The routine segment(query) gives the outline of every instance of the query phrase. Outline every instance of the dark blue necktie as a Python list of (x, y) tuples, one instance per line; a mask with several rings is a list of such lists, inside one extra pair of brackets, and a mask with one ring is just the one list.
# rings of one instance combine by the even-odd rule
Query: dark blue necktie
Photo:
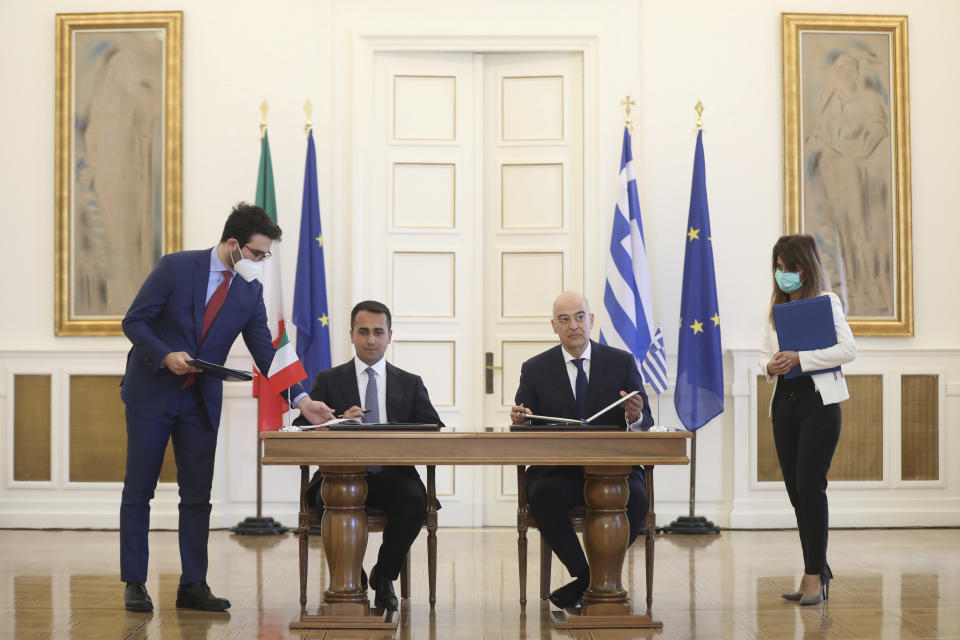
[(587, 392), (588, 380), (583, 366), (584, 358), (571, 359), (577, 369), (577, 374), (575, 384), (575, 400), (578, 416), (581, 420), (586, 418), (587, 406)]

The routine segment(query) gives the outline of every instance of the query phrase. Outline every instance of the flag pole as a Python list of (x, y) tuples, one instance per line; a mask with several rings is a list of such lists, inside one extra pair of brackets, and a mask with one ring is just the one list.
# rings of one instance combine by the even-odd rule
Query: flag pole
[[(256, 451), (256, 517), (247, 517), (231, 528), (232, 533), (244, 535), (273, 535), (286, 533), (289, 529), (270, 517), (262, 517), (262, 464), (263, 444), (257, 428), (255, 434), (257, 440)], [(259, 106), (262, 115), (259, 125), (261, 142), (266, 135), (267, 125), (266, 118), (269, 108), (265, 98)], [(259, 411), (256, 425), (259, 427)], [(264, 375), (261, 370), (260, 375)]]
[[(696, 470), (697, 430), (693, 430), (691, 441), (691, 449), (689, 507), (688, 516), (680, 516), (667, 526), (660, 529), (662, 533), (698, 534), (719, 533), (719, 529), (710, 521), (702, 516), (695, 516)], [(696, 130), (698, 134), (703, 129), (702, 114), (704, 107), (699, 99), (694, 108), (697, 113)]]

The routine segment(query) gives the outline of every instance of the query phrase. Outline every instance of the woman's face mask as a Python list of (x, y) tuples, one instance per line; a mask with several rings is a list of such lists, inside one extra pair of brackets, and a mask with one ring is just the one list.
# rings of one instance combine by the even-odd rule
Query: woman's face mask
[(778, 286), (785, 293), (789, 294), (799, 289), (803, 284), (800, 278), (800, 274), (796, 272), (784, 272), (778, 268), (775, 272), (774, 276)]

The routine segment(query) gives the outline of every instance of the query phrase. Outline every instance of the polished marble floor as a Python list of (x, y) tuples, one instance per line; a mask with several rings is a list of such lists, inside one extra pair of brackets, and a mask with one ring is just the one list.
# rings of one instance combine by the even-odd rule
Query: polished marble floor
[[(836, 576), (827, 603), (805, 608), (778, 598), (796, 585), (801, 565), (796, 531), (725, 531), (716, 536), (658, 536), (653, 615), (664, 623), (662, 631), (597, 631), (576, 633), (571, 637), (605, 639), (652, 638), (709, 640), (743, 638), (915, 639), (960, 637), (960, 529), (921, 530), (843, 530), (830, 532), (830, 562)], [(217, 530), (211, 534), (209, 581), (215, 593), (233, 601), (229, 613), (217, 614), (175, 609), (179, 567), (176, 532), (152, 532), (149, 589), (157, 609), (151, 614), (128, 613), (123, 608), (116, 532), (0, 530), (0, 639), (187, 639), (384, 638), (367, 632), (291, 632), (287, 625), (298, 616), (297, 540), (292, 536), (244, 537)], [(538, 638), (571, 638), (552, 628), (547, 615), (550, 607), (535, 598), (539, 539), (531, 532), (527, 607), (519, 607), (515, 532), (508, 529), (440, 529), (437, 607), (432, 613), (427, 602), (425, 539), (418, 540), (413, 551), (412, 597), (403, 603), (399, 638)], [(643, 549), (638, 543), (630, 552), (624, 573), (635, 602), (645, 601)], [(315, 610), (325, 572), (320, 544), (312, 542), (308, 607)], [(372, 535), (365, 564), (369, 570), (379, 544), (378, 535)], [(554, 587), (569, 579), (554, 560)]]

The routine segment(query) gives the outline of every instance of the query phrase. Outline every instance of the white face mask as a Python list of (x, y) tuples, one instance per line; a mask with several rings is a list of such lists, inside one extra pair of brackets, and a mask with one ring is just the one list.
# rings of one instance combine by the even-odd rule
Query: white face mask
[(260, 278), (263, 272), (264, 266), (263, 262), (256, 262), (242, 257), (242, 250), (241, 253), (241, 260), (235, 260), (231, 251), (231, 258), (234, 263), (234, 268), (236, 272), (248, 282), (252, 282)]

